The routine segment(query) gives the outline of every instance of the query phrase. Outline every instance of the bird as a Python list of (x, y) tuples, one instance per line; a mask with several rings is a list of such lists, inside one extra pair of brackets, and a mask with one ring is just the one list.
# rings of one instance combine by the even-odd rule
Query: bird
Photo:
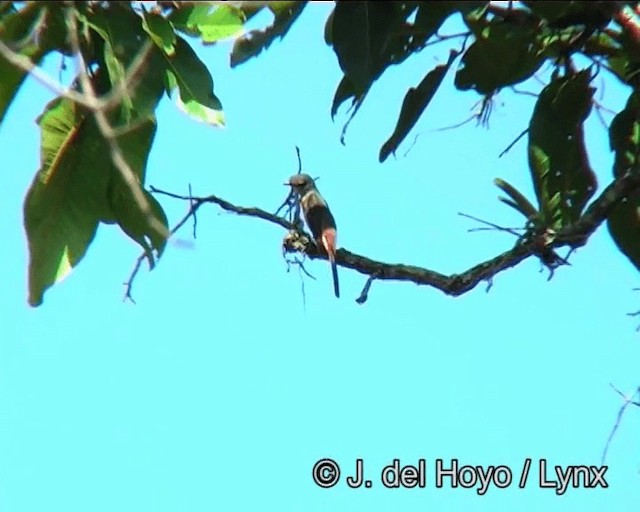
[(336, 260), (337, 238), (337, 228), (335, 220), (326, 201), (320, 193), (313, 178), (307, 174), (299, 173), (290, 177), (288, 183), (297, 195), (305, 220), (318, 246), (326, 252), (331, 265), (335, 297), (340, 297)]

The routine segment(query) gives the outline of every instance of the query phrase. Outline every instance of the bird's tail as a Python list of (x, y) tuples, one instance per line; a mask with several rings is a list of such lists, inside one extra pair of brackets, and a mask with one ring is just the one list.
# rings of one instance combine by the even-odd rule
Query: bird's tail
[(339, 287), (339, 283), (337, 269), (337, 265), (334, 259), (331, 263), (332, 272), (334, 288), (334, 292), (336, 297), (339, 298), (340, 294)]
[(340, 294), (339, 289), (339, 283), (337, 269), (337, 265), (335, 260), (336, 248), (336, 231), (332, 227), (324, 231), (322, 235), (322, 242), (329, 258), (331, 265), (335, 296), (339, 298)]

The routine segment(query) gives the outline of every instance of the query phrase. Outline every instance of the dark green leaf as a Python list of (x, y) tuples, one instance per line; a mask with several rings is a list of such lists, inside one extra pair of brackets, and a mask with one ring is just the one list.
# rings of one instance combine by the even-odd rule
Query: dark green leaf
[(324, 40), (327, 45), (332, 46), (333, 42), (333, 34), (332, 36), (333, 28), (333, 22), (334, 14), (335, 10), (332, 10), (325, 23), (324, 34)]
[[(80, 18), (104, 40), (104, 53), (103, 58), (112, 88), (123, 87), (124, 93), (120, 104), (121, 120), (127, 123), (140, 118), (145, 119), (153, 113), (164, 92), (165, 62), (161, 55), (165, 55), (156, 46), (143, 27), (144, 21), (134, 13), (128, 4), (114, 3), (108, 9), (93, 11)], [(134, 65), (138, 66), (139, 59), (145, 59), (135, 72), (135, 79), (128, 78)], [(156, 29), (161, 22), (150, 15), (149, 19), (156, 19), (152, 23)]]
[(331, 117), (334, 118), (339, 108), (342, 103), (350, 98), (353, 98), (352, 105), (356, 102), (356, 92), (348, 77), (344, 76), (340, 82), (336, 90), (332, 104), (331, 113)]
[(589, 164), (584, 138), (583, 123), (591, 111), (593, 94), (595, 89), (590, 86), (591, 74), (587, 68), (581, 72), (557, 78), (545, 87), (538, 98), (529, 127), (529, 163), (537, 197), (546, 225), (557, 230), (576, 221), (587, 202), (595, 191), (597, 184), (595, 175)]
[[(610, 145), (615, 154), (613, 173), (616, 178), (620, 178), (633, 169), (637, 170), (640, 165), (640, 93), (635, 92), (631, 94), (624, 110), (617, 114), (610, 126)], [(640, 195), (636, 194), (621, 201), (613, 210), (608, 218), (608, 229), (614, 241), (622, 252), (628, 257), (638, 270), (640, 270)]]
[(331, 111), (334, 116), (342, 102), (350, 98), (354, 108), (349, 119), (343, 129), (341, 138), (343, 142), (346, 129), (361, 105), (372, 84), (384, 71), (390, 65), (400, 63), (419, 48), (413, 44), (413, 27), (406, 22), (417, 6), (415, 2), (350, 2), (342, 1), (337, 3), (331, 24), (331, 36), (333, 46), (341, 67), (345, 74), (336, 91)]
[(607, 220), (607, 224), (609, 232), (614, 241), (620, 250), (632, 263), (640, 271), (640, 196), (637, 195), (624, 199), (614, 207)]
[(618, 178), (624, 175), (631, 168), (638, 166), (640, 155), (640, 93), (635, 92), (630, 95), (624, 110), (618, 113), (612, 121), (609, 129), (610, 141), (610, 147), (615, 153), (614, 172), (614, 176)]
[(572, 7), (573, 4), (576, 4), (580, 2), (560, 0), (546, 1), (534, 0), (536, 1), (523, 1), (523, 4), (536, 15), (550, 22), (553, 22), (567, 14)]
[(265, 28), (260, 30), (253, 30), (235, 40), (231, 53), (230, 58), (230, 66), (234, 67), (246, 61), (267, 49), (276, 38), (282, 39), (286, 34), (295, 20), (299, 17), (307, 3), (306, 1), (282, 1), (278, 2), (269, 2), (268, 6), (274, 15), (274, 20), (272, 24)]
[(177, 87), (180, 94), (175, 98), (179, 108), (196, 119), (217, 126), (224, 126), (224, 116), (221, 103), (213, 91), (213, 80), (205, 64), (201, 61), (188, 43), (183, 38), (178, 37), (176, 43), (176, 53), (171, 57), (166, 57), (167, 63), (167, 87), (170, 92)]
[(367, 90), (384, 69), (388, 62), (387, 47), (394, 21), (397, 16), (397, 4), (389, 2), (355, 1), (341, 1), (336, 4), (332, 26), (333, 47), (338, 59), (341, 68), (350, 81), (358, 94)]
[(438, 30), (447, 18), (454, 13), (459, 12), (463, 15), (475, 9), (487, 4), (487, 2), (477, 1), (467, 1), (431, 0), (427, 1), (418, 2), (418, 9), (414, 25), (417, 32), (416, 39), (416, 44), (421, 44), (428, 41)]
[(615, 2), (593, 1), (574, 1), (542, 2), (537, 1), (533, 2), (527, 2), (528, 6), (538, 15), (546, 19), (551, 27), (563, 29), (572, 26), (582, 26), (588, 30), (604, 28), (609, 22), (614, 12), (620, 8)]
[(531, 77), (540, 67), (544, 61), (544, 57), (539, 52), (538, 44), (535, 27), (521, 26), (505, 23), (495, 18), (479, 35), (477, 40), (469, 47), (462, 57), (461, 66), (455, 75), (455, 86), (460, 90), (475, 89), (479, 94), (489, 95), (506, 86), (517, 84)]
[(112, 172), (109, 186), (108, 199), (113, 218), (125, 233), (142, 246), (152, 269), (155, 265), (153, 250), (157, 252), (158, 257), (163, 253), (168, 235), (168, 224), (166, 216), (158, 201), (142, 188), (145, 180), (145, 173), (147, 161), (155, 133), (156, 127), (155, 120), (149, 119), (124, 136), (118, 138), (118, 143), (123, 153), (127, 158), (127, 162), (137, 179), (136, 186), (137, 192), (143, 194), (149, 203), (150, 211), (145, 212), (140, 204), (136, 200), (134, 191), (124, 179), (121, 172)]
[(171, 24), (167, 19), (160, 15), (155, 13), (150, 13), (145, 10), (143, 13), (144, 14), (142, 26), (159, 48), (170, 57), (176, 52), (174, 47), (176, 40), (176, 35)]
[(447, 63), (439, 65), (430, 71), (423, 79), (417, 88), (410, 88), (405, 96), (396, 126), (392, 135), (385, 143), (381, 149), (379, 157), (379, 162), (384, 162), (390, 153), (394, 153), (398, 147), (418, 120), (434, 96), (452, 63), (459, 53), (451, 51)]

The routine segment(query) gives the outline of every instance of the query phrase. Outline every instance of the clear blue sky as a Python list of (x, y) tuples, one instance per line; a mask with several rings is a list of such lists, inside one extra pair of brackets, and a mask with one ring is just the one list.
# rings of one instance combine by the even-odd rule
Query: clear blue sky
[[(306, 305), (296, 269), (288, 273), (279, 248), (284, 230), (259, 220), (227, 214), (212, 206), (200, 209), (197, 240), (191, 250), (171, 243), (156, 270), (139, 274), (134, 291), (137, 305), (122, 302), (123, 285), (139, 252), (137, 246), (113, 226), (102, 226), (87, 256), (69, 278), (49, 291), (40, 309), (26, 305), (26, 243), (22, 223), (22, 200), (39, 163), (39, 134), (34, 120), (52, 94), (30, 79), (0, 129), (4, 194), (0, 206), (3, 282), (0, 292), (0, 509), (4, 512), (200, 511), (507, 510), (636, 511), (640, 500), (640, 410), (629, 408), (608, 453), (607, 489), (569, 489), (563, 496), (537, 486), (537, 461), (545, 457), (550, 465), (599, 465), (602, 451), (622, 401), (608, 383), (628, 393), (639, 384), (640, 336), (627, 312), (640, 308), (637, 271), (616, 250), (604, 226), (549, 283), (534, 259), (498, 276), (488, 295), (483, 285), (459, 299), (407, 283), (375, 283), (365, 306), (355, 304), (366, 278), (341, 268), (342, 299), (333, 298), (327, 264), (320, 261), (307, 264), (317, 281), (305, 279)], [(470, 124), (452, 131), (434, 131), (467, 118), (478, 96), (452, 91), (453, 73), (414, 132), (421, 134), (412, 152), (402, 158), (414, 135), (383, 166), (377, 162), (378, 149), (392, 131), (404, 93), (447, 56), (447, 45), (437, 46), (390, 70), (376, 85), (348, 130), (345, 147), (338, 141), (345, 113), (332, 123), (328, 110), (341, 73), (334, 53), (323, 44), (323, 26), (332, 4), (308, 7), (285, 40), (236, 70), (228, 69), (228, 45), (195, 49), (210, 68), (228, 118), (223, 131), (190, 120), (165, 99), (158, 112), (159, 128), (149, 162), (148, 184), (181, 193), (216, 194), (235, 203), (274, 211), (287, 193), (282, 184), (297, 168), (294, 145), (300, 146), (305, 170), (316, 177), (338, 220), (340, 246), (376, 259), (415, 264), (446, 273), (459, 272), (510, 247), (515, 239), (504, 233), (467, 233), (476, 224), (457, 215), (460, 210), (504, 225), (520, 225), (517, 214), (498, 201), (493, 178), (502, 176), (532, 197), (523, 141), (501, 160), (497, 155), (525, 128), (535, 99), (505, 91), (498, 97), (488, 130)], [(492, 488), (482, 497), (472, 489), (433, 487), (436, 458), (483, 466), (504, 464), (512, 468), (514, 483), (507, 489)], [(427, 488), (392, 490), (379, 485), (379, 471), (397, 457), (406, 465), (426, 458)], [(612, 161), (606, 132), (593, 115), (586, 124), (591, 160), (603, 185), (610, 180)], [(343, 479), (332, 489), (320, 489), (311, 479), (313, 463), (328, 456), (343, 467)], [(361, 457), (373, 488), (348, 489), (343, 482)], [(603, 103), (616, 111), (624, 104), (627, 92), (608, 79)], [(160, 198), (173, 223), (185, 212), (186, 204)], [(534, 462), (526, 489), (517, 489), (520, 471), (526, 457)], [(58, 77), (58, 56), (45, 62), (46, 71)], [(178, 237), (190, 239), (190, 225)]]

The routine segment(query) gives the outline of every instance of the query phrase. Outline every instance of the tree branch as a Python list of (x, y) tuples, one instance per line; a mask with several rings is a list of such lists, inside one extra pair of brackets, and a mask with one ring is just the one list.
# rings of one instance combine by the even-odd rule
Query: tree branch
[(633, 394), (626, 396), (612, 384), (610, 384), (611, 388), (619, 394), (623, 398), (624, 402), (619, 411), (604, 448), (601, 460), (601, 464), (604, 465), (610, 445), (619, 427), (625, 411), (629, 405), (634, 405), (640, 407), (640, 403), (634, 400), (635, 395), (640, 395), (640, 386), (635, 390)]
[[(539, 236), (520, 239), (512, 249), (506, 251), (459, 274), (446, 275), (435, 271), (413, 265), (385, 263), (354, 253), (342, 248), (337, 251), (336, 262), (340, 266), (354, 270), (370, 277), (357, 303), (365, 303), (372, 280), (395, 280), (430, 286), (452, 296), (459, 296), (473, 289), (482, 281), (491, 281), (495, 275), (520, 263), (531, 256), (540, 257), (544, 262), (545, 255), (561, 247), (568, 246), (574, 249), (583, 245), (607, 217), (618, 201), (640, 190), (640, 174), (630, 171), (607, 186), (576, 223), (557, 232), (549, 230)], [(212, 203), (229, 212), (259, 218), (288, 230), (283, 242), (283, 251), (289, 253), (303, 253), (311, 259), (328, 259), (314, 243), (311, 236), (298, 230), (295, 225), (284, 218), (255, 207), (238, 206), (216, 196), (196, 197), (181, 195), (161, 190), (152, 186), (151, 192), (180, 200), (189, 201), (190, 207), (187, 213), (170, 232), (174, 234), (203, 204)], [(141, 254), (127, 283), (126, 298), (132, 300), (131, 287), (145, 254)]]

